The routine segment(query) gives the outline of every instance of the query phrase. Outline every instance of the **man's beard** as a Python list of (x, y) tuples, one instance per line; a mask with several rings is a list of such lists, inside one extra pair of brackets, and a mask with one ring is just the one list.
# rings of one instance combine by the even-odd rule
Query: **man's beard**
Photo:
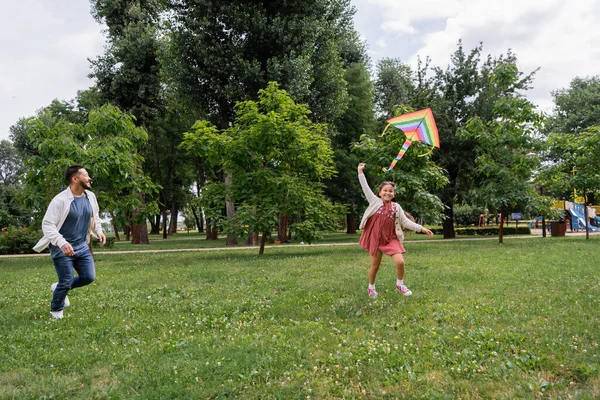
[(81, 186), (86, 190), (90, 190), (92, 189), (91, 184), (92, 183), (91, 180), (88, 184), (88, 182), (84, 183), (82, 181)]

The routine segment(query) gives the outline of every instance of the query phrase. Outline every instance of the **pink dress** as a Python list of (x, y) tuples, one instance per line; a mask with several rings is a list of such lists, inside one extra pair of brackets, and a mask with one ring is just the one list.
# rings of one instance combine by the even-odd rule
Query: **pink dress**
[(362, 248), (369, 252), (370, 255), (375, 256), (378, 250), (387, 255), (391, 255), (399, 253), (405, 253), (405, 250), (397, 237), (395, 229), (396, 208), (393, 203), (384, 203), (377, 212), (368, 219), (360, 239), (359, 243)]

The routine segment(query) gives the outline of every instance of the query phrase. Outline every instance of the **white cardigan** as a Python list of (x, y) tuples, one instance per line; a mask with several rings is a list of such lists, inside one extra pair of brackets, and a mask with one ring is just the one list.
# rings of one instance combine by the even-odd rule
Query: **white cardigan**
[[(42, 222), (42, 228), (44, 235), (40, 240), (33, 248), (36, 252), (40, 252), (46, 248), (50, 243), (60, 248), (67, 242), (59, 232), (69, 213), (71, 204), (74, 198), (74, 196), (69, 187), (55, 196), (49, 205)], [(88, 242), (90, 237), (90, 233), (97, 235), (102, 233), (101, 224), (99, 214), (99, 207), (95, 196), (93, 192), (86, 190), (85, 191), (92, 207), (92, 215), (90, 223), (90, 229), (86, 239)]]
[[(379, 210), (383, 204), (383, 200), (372, 192), (367, 182), (364, 174), (360, 173), (359, 175), (359, 181), (365, 196), (369, 204), (364, 214), (358, 229), (362, 229), (365, 227), (367, 220)], [(395, 229), (398, 240), (402, 243), (404, 239), (402, 227), (417, 232), (421, 232), (422, 226), (415, 223), (406, 217), (401, 206), (397, 203), (393, 203), (396, 208)]]

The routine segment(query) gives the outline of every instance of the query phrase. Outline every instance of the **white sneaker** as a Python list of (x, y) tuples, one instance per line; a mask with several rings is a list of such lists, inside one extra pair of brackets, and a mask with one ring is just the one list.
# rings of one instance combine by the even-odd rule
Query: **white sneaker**
[[(70, 306), (70, 302), (68, 296), (66, 296), (64, 302), (64, 307), (66, 307)], [(51, 284), (51, 290), (53, 293), (56, 288), (58, 283), (58, 282)], [(59, 317), (62, 318), (62, 317), (63, 316)]]
[(60, 319), (64, 318), (63, 312), (62, 310), (60, 311), (50, 311), (52, 318), (56, 319)]
[(412, 295), (412, 292), (404, 285), (396, 285), (396, 290), (400, 291), (404, 296), (408, 296)]

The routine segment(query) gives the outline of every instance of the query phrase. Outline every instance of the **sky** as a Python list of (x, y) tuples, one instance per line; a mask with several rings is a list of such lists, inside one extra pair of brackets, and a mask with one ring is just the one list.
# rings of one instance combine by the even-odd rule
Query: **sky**
[[(527, 97), (543, 111), (551, 113), (553, 105), (551, 91), (568, 87), (573, 78), (600, 75), (600, 0), (423, 0), (417, 1), (395, 0), (352, 0), (352, 5), (356, 8), (355, 27), (366, 42), (373, 65), (382, 58), (397, 58), (415, 67), (418, 57), (429, 57), (433, 66), (446, 67), (461, 38), (466, 51), (472, 49), (482, 42), (484, 55), (500, 56), (510, 50), (517, 55), (519, 69), (527, 74), (539, 68), (533, 83), (534, 89), (527, 92)], [(33, 116), (38, 109), (47, 105), (54, 99), (69, 100), (74, 98), (78, 90), (85, 90), (94, 83), (87, 77), (90, 71), (88, 59), (93, 59), (103, 52), (104, 44), (103, 28), (91, 17), (89, 0), (22, 0), (16, 1), (0, 0), (0, 139), (8, 139), (9, 129), (19, 118)]]

